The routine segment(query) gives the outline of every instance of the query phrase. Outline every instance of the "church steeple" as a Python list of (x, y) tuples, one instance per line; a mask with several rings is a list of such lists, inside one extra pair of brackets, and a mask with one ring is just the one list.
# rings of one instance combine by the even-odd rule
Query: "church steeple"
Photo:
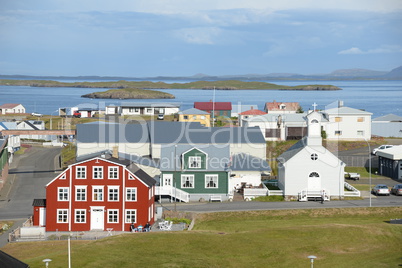
[(318, 145), (322, 145), (321, 130), (321, 114), (315, 111), (314, 111), (307, 115), (307, 126), (308, 130), (307, 141), (307, 145), (309, 146)]

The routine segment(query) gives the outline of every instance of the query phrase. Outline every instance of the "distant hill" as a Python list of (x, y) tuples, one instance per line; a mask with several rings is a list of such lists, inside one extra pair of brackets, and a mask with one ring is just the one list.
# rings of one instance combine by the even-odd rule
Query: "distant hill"
[(383, 76), (389, 78), (393, 78), (397, 79), (397, 78), (401, 79), (402, 77), (402, 66), (401, 66), (399, 67), (398, 67), (392, 70), (388, 73)]
[(376, 77), (383, 76), (387, 74), (387, 72), (380, 71), (376, 71), (364, 69), (339, 69), (341, 70), (336, 70), (329, 74), (328, 75), (328, 76), (337, 77)]

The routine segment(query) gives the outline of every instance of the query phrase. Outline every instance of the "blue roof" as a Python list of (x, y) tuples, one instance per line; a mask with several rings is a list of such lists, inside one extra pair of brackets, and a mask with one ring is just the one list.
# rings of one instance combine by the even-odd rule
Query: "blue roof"
[(178, 113), (179, 114), (183, 114), (198, 115), (207, 115), (211, 114), (204, 111), (194, 108), (190, 108), (190, 109), (185, 110)]

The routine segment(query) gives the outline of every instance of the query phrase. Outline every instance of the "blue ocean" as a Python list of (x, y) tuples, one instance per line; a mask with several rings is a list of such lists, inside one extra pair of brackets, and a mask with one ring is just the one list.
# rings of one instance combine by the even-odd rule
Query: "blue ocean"
[[(257, 105), (259, 110), (263, 110), (265, 103), (274, 101), (281, 102), (299, 102), (304, 111), (312, 109), (313, 102), (317, 104), (317, 109), (333, 108), (340, 99), (345, 106), (364, 110), (373, 113), (372, 118), (392, 113), (402, 117), (402, 81), (265, 81), (271, 83), (291, 86), (312, 84), (333, 85), (340, 87), (341, 91), (294, 91), (272, 90), (238, 90), (234, 91), (216, 90), (175, 89), (161, 90), (172, 94), (177, 98), (168, 100), (126, 100), (92, 99), (83, 98), (80, 96), (88, 93), (108, 90), (93, 88), (57, 88), (18, 86), (0, 86), (0, 104), (9, 103), (20, 103), (24, 105), (28, 113), (37, 112), (37, 113), (57, 115), (58, 108), (65, 107), (73, 107), (77, 105), (86, 103), (97, 104), (102, 107), (112, 104), (118, 105), (122, 102), (164, 102), (179, 103), (182, 110), (192, 108), (195, 101), (209, 101), (213, 99), (217, 101), (232, 102), (232, 104)], [(189, 81), (174, 81), (183, 83)]]

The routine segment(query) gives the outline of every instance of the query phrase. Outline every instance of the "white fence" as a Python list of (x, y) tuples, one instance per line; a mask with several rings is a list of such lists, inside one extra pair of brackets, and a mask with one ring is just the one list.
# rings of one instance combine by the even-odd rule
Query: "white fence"
[(156, 191), (155, 195), (158, 196), (163, 195), (167, 195), (172, 197), (183, 202), (189, 202), (190, 198), (190, 195), (186, 192), (171, 186), (156, 186)]

